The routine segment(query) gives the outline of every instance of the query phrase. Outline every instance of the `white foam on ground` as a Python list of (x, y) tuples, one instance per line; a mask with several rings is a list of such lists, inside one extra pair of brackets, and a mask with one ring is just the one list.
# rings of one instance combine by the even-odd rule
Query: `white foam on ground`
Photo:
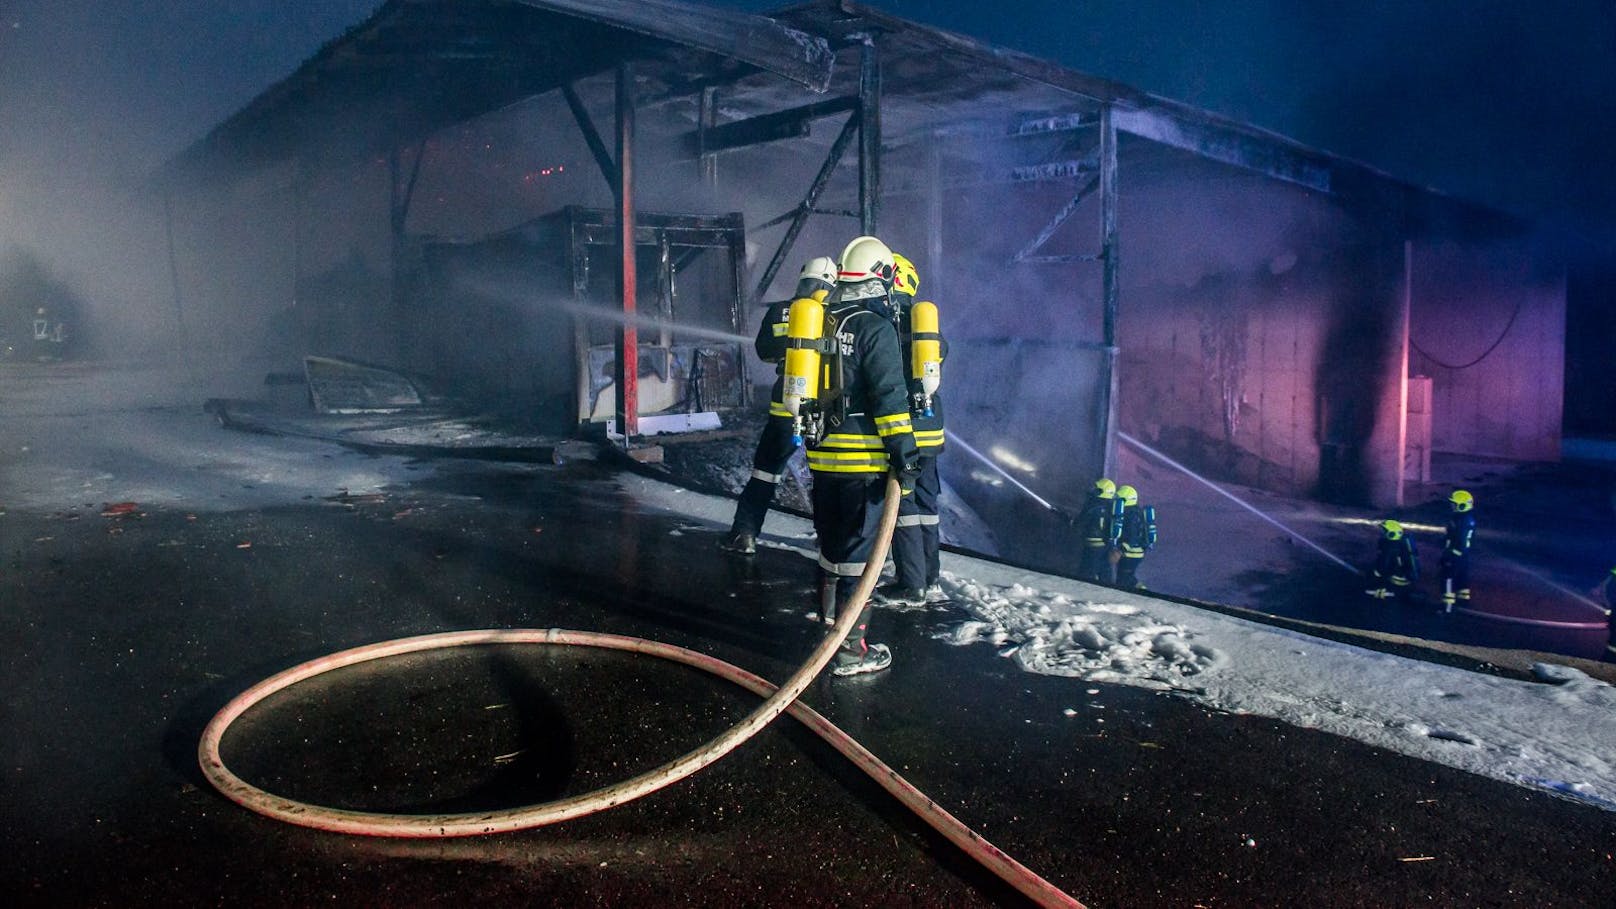
[[(1028, 672), (1176, 692), (1214, 710), (1262, 716), (1355, 739), (1380, 748), (1616, 810), (1616, 688), (1567, 666), (1538, 665), (1539, 682), (1517, 681), (1370, 650), (1173, 603), (944, 552), (943, 587), (971, 618), (940, 630), (937, 636), (956, 645), (986, 645)], [(631, 476), (623, 482), (641, 500), (725, 528), (735, 503)], [(804, 542), (797, 550), (812, 555), (812, 541), (804, 520), (772, 512), (764, 529), (770, 534)]]

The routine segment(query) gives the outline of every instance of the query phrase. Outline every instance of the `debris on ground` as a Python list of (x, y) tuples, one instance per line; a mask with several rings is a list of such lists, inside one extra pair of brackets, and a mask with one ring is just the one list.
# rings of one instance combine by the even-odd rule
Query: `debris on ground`
[(367, 504), (379, 504), (387, 501), (384, 493), (371, 493), (351, 494), (346, 490), (342, 490), (336, 495), (324, 497), (325, 500), (350, 507)]

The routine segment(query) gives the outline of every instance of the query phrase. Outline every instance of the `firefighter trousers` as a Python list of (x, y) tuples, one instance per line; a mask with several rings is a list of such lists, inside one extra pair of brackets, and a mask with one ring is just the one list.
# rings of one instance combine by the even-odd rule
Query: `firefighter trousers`
[(744, 532), (754, 537), (759, 535), (782, 475), (796, 447), (792, 439), (791, 418), (770, 415), (760, 435), (754, 456), (752, 475), (741, 492), (732, 523), (732, 533)]
[(899, 515), (891, 546), (897, 586), (911, 590), (924, 590), (940, 581), (940, 520), (938, 507), (940, 484), (936, 457), (922, 457), (913, 493), (900, 501)]

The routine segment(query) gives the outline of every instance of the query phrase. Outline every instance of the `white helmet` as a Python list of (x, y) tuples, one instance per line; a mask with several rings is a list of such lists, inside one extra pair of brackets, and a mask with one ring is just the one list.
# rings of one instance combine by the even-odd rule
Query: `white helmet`
[(841, 254), (838, 278), (841, 283), (858, 283), (876, 278), (890, 284), (893, 277), (894, 262), (893, 253), (885, 243), (872, 236), (861, 236), (850, 242)]
[(834, 285), (837, 280), (838, 269), (834, 260), (826, 256), (810, 259), (801, 270), (798, 280), (814, 280), (823, 282), (827, 285)]

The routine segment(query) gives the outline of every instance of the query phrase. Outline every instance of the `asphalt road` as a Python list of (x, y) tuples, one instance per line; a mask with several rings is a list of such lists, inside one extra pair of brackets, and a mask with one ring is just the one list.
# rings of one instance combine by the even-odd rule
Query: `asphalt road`
[[(778, 679), (813, 645), (804, 561), (773, 550), (749, 561), (715, 557), (709, 533), (638, 511), (592, 468), (515, 471), (478, 465), (461, 475), (351, 505), (325, 503), (208, 516), (161, 511), (110, 519), (95, 511), (6, 515), (4, 551), (6, 854), (0, 889), (32, 905), (307, 904), (329, 899), (391, 905), (472, 899), (564, 905), (990, 905), (1017, 901), (799, 729), (774, 730), (698, 777), (614, 813), (544, 830), (452, 842), (381, 842), (287, 827), (226, 803), (200, 780), (193, 754), (203, 724), (236, 690), (305, 658), (377, 639), (468, 627), (578, 627), (642, 635), (706, 650)], [(1594, 905), (1616, 878), (1616, 816), (1326, 736), (1251, 718), (1214, 715), (1160, 694), (1023, 675), (985, 649), (959, 649), (927, 637), (944, 615), (882, 615), (882, 633), (900, 657), (887, 675), (813, 688), (809, 700), (940, 802), (1033, 868), (1092, 905)], [(227, 756), (246, 777), (281, 792), (349, 807), (417, 811), (503, 807), (585, 790), (677, 755), (742, 715), (750, 701), (686, 670), (618, 656), (499, 649), (405, 658), (312, 683), (269, 704), (227, 740)]]
[[(778, 681), (815, 643), (808, 561), (771, 549), (749, 559), (719, 555), (716, 529), (651, 511), (620, 492), (610, 470), (588, 462), (556, 467), (441, 461), (377, 492), (340, 492), (335, 479), (398, 466), (298, 443), (294, 451), (335, 465), (306, 485), (216, 493), (206, 509), (183, 497), (104, 517), (110, 486), (55, 508), (9, 505), (0, 516), (0, 729), (0, 892), (11, 905), (229, 905), (934, 906), (1019, 905), (1020, 897), (969, 863), (829, 749), (786, 720), (692, 779), (609, 813), (534, 831), (452, 841), (363, 839), (293, 827), (248, 812), (211, 791), (195, 766), (196, 741), (209, 717), (239, 690), (298, 661), (359, 644), (426, 632), (483, 627), (567, 627), (647, 636), (709, 652)], [(874, 636), (893, 645), (895, 667), (879, 676), (817, 683), (806, 699), (980, 833), (1090, 906), (1606, 906), (1616, 886), (1616, 814), (1264, 719), (1212, 713), (1164, 693), (1021, 673), (986, 646), (959, 648), (931, 637), (955, 617), (945, 612), (879, 614)], [(656, 764), (711, 736), (749, 709), (750, 697), (680, 667), (596, 652), (492, 648), (398, 658), (309, 682), (251, 712), (226, 740), (226, 757), (241, 774), (276, 791), (351, 808), (426, 811), (503, 807), (582, 791)], [(288, 440), (217, 432), (230, 458), (195, 456), (191, 409), (127, 409), (91, 420), (177, 440), (169, 461), (150, 450), (105, 471), (133, 488), (143, 472), (188, 468), (223, 490), (240, 465), (284, 457)], [(37, 426), (12, 418), (0, 439), (0, 505), (28, 499), (16, 485), (42, 447), (64, 462), (73, 433), (39, 430), (26, 457), (17, 440)]]

